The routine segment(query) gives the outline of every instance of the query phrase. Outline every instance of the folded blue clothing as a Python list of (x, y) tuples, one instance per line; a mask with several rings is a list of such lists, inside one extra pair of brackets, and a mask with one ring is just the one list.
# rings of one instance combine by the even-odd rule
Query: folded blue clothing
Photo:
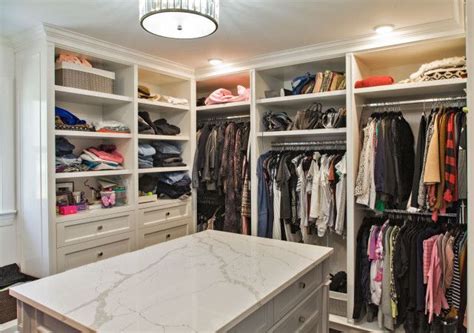
[(158, 179), (162, 182), (167, 184), (172, 185), (183, 180), (190, 180), (189, 175), (185, 172), (172, 172), (170, 173), (163, 173), (159, 174)]
[(67, 110), (56, 106), (55, 109), (55, 116), (59, 117), (62, 121), (64, 124), (71, 125), (82, 125), (86, 124), (86, 121), (80, 119), (73, 114)]
[(156, 151), (162, 154), (181, 154), (181, 147), (174, 144), (162, 141), (157, 141), (152, 144)]
[(140, 143), (138, 147), (138, 152), (140, 157), (144, 157), (153, 156), (156, 152), (155, 148), (153, 147), (149, 144), (144, 144)]

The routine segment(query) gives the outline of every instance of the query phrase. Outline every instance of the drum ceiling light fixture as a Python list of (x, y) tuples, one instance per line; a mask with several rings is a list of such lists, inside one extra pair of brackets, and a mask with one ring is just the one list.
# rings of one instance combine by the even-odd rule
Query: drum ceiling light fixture
[(212, 34), (218, 29), (219, 4), (219, 0), (140, 0), (139, 4), (140, 22), (143, 29), (152, 34), (168, 38), (183, 39), (191, 39), (204, 37)]

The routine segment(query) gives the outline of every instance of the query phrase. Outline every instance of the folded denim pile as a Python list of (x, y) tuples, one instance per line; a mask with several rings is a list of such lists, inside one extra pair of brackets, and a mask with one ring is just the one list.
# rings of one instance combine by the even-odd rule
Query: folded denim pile
[(174, 125), (169, 124), (166, 119), (161, 118), (154, 121), (152, 121), (148, 112), (141, 111), (143, 112), (139, 112), (138, 122), (139, 132), (141, 134), (145, 134), (168, 135), (177, 135), (181, 133), (180, 128)]
[(191, 194), (191, 179), (187, 173), (181, 172), (175, 172), (171, 173), (161, 173), (157, 175), (143, 175), (139, 180), (139, 187), (140, 195), (143, 195), (147, 193), (152, 193), (163, 199), (187, 199)]
[(87, 167), (82, 164), (82, 159), (73, 153), (75, 146), (69, 142), (66, 138), (62, 137), (56, 137), (56, 144), (55, 148), (56, 152), (56, 160), (55, 164), (57, 173), (68, 172), (73, 172), (86, 171)]
[(95, 131), (95, 128), (84, 120), (79, 119), (79, 118), (69, 111), (65, 109), (59, 107), (55, 107), (55, 128), (59, 130), (64, 130), (87, 131)]
[(153, 166), (153, 156), (155, 155), (156, 151), (154, 147), (153, 147), (149, 144), (143, 143), (139, 143), (138, 150), (138, 160), (139, 168), (141, 169), (148, 168), (152, 168)]
[(315, 103), (302, 110), (297, 111), (294, 121), (284, 112), (278, 112), (274, 113), (270, 111), (265, 113), (263, 117), (263, 124), (266, 131), (280, 131), (299, 130), (312, 129), (335, 128), (341, 128), (346, 126), (346, 108), (339, 108), (339, 110), (332, 108), (323, 111), (322, 104), (320, 103)]
[(175, 144), (161, 141), (158, 141), (151, 144), (156, 151), (153, 157), (153, 167), (173, 167), (186, 166), (182, 159), (181, 155), (182, 151), (180, 146)]
[(81, 155), (82, 163), (87, 166), (88, 170), (94, 171), (107, 170), (118, 170), (123, 169), (122, 165), (124, 161), (123, 156), (116, 150), (116, 146), (113, 144), (103, 144), (98, 147), (99, 148), (91, 147), (83, 150)]

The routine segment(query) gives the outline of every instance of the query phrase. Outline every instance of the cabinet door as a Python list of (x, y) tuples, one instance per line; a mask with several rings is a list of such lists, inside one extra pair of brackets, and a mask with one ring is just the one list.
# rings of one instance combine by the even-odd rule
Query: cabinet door
[(58, 249), (58, 270), (63, 271), (115, 256), (129, 252), (134, 250), (135, 246), (135, 240), (134, 233), (130, 232), (109, 237), (97, 240), (64, 247)]
[(163, 225), (159, 225), (146, 228), (142, 228), (138, 230), (139, 238), (139, 248), (143, 248), (185, 236), (188, 234), (190, 221), (189, 219), (185, 219), (174, 223)]
[(169, 222), (180, 220), (184, 218), (190, 217), (190, 203), (185, 203), (174, 206), (164, 208), (162, 207), (140, 209), (138, 215), (138, 227), (149, 227)]

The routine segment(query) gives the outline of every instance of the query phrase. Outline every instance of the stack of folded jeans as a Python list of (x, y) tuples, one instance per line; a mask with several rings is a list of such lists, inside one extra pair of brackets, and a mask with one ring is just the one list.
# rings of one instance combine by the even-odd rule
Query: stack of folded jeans
[(167, 135), (176, 135), (180, 134), (180, 128), (174, 125), (169, 124), (166, 119), (163, 118), (152, 121), (148, 112), (141, 111), (143, 112), (139, 112), (138, 125), (140, 134), (144, 134)]
[(99, 148), (91, 147), (83, 150), (81, 157), (83, 164), (87, 166), (88, 170), (98, 171), (103, 170), (118, 170), (123, 169), (122, 165), (124, 161), (124, 157), (116, 150), (116, 146), (113, 144), (105, 144), (98, 147)]
[(155, 148), (153, 147), (149, 144), (140, 143), (138, 147), (138, 161), (139, 167), (140, 169), (149, 168), (153, 168), (154, 164), (154, 156), (156, 152)]
[(156, 190), (157, 193), (160, 198), (168, 198), (175, 199), (187, 197), (191, 194), (191, 179), (187, 173), (173, 172), (175, 173), (162, 173), (158, 175), (158, 180)]
[(174, 144), (162, 141), (152, 142), (152, 146), (155, 148), (156, 152), (153, 158), (153, 166), (158, 167), (169, 167), (186, 166), (181, 157), (181, 148)]
[(56, 152), (56, 173), (67, 172), (77, 172), (86, 170), (82, 164), (81, 158), (73, 154), (73, 150), (75, 149), (75, 146), (69, 142), (66, 138), (62, 137), (56, 137), (56, 144), (55, 148)]

